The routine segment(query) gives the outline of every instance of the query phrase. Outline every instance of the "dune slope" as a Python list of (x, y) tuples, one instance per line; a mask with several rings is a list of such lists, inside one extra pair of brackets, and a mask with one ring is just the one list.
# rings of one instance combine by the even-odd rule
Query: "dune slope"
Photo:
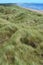
[(7, 5), (9, 6), (1, 5), (0, 6), (0, 65), (43, 65), (43, 14), (42, 14), (28, 10), (28, 9), (21, 8), (15, 5), (9, 5), (11, 6)]

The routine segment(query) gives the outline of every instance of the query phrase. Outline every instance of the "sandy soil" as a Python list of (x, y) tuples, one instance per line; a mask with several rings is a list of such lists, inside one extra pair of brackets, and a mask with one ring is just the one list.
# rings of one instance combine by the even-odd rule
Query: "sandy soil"
[(43, 10), (36, 10), (28, 8), (28, 10), (33, 11), (38, 13), (43, 14)]
[(22, 7), (22, 8), (32, 11), (42, 14), (43, 14), (43, 10), (37, 10), (29, 8)]

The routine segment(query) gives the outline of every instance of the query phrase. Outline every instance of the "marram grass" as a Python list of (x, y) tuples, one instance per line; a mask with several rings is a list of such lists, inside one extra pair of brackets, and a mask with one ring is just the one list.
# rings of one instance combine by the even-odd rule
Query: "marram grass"
[(23, 8), (21, 8), (15, 5), (10, 6), (6, 6), (2, 5), (2, 7), (0, 4), (0, 65), (43, 65), (43, 14), (38, 13), (34, 12), (31, 11)]

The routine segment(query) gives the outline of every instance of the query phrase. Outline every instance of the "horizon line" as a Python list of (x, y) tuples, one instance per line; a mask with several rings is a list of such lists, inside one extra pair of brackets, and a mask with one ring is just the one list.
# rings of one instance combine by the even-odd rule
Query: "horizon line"
[[(15, 4), (17, 3), (13, 3), (7, 2), (9, 3), (5, 2), (7, 3), (0, 3), (1, 4)], [(28, 4), (33, 4), (31, 3), (36, 4), (43, 4), (43, 3), (35, 3), (33, 2)], [(23, 4), (27, 3), (29, 2), (25, 2)], [(22, 3), (21, 1), (20, 4)]]

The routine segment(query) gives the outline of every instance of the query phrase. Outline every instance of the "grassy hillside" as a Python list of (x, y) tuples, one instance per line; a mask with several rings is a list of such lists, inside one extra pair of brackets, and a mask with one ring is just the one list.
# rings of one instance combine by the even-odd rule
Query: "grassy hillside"
[(0, 65), (43, 65), (43, 15), (39, 13), (33, 12), (29, 10), (21, 8), (15, 5), (11, 5), (13, 6), (9, 5), (11, 6), (0, 5)]

